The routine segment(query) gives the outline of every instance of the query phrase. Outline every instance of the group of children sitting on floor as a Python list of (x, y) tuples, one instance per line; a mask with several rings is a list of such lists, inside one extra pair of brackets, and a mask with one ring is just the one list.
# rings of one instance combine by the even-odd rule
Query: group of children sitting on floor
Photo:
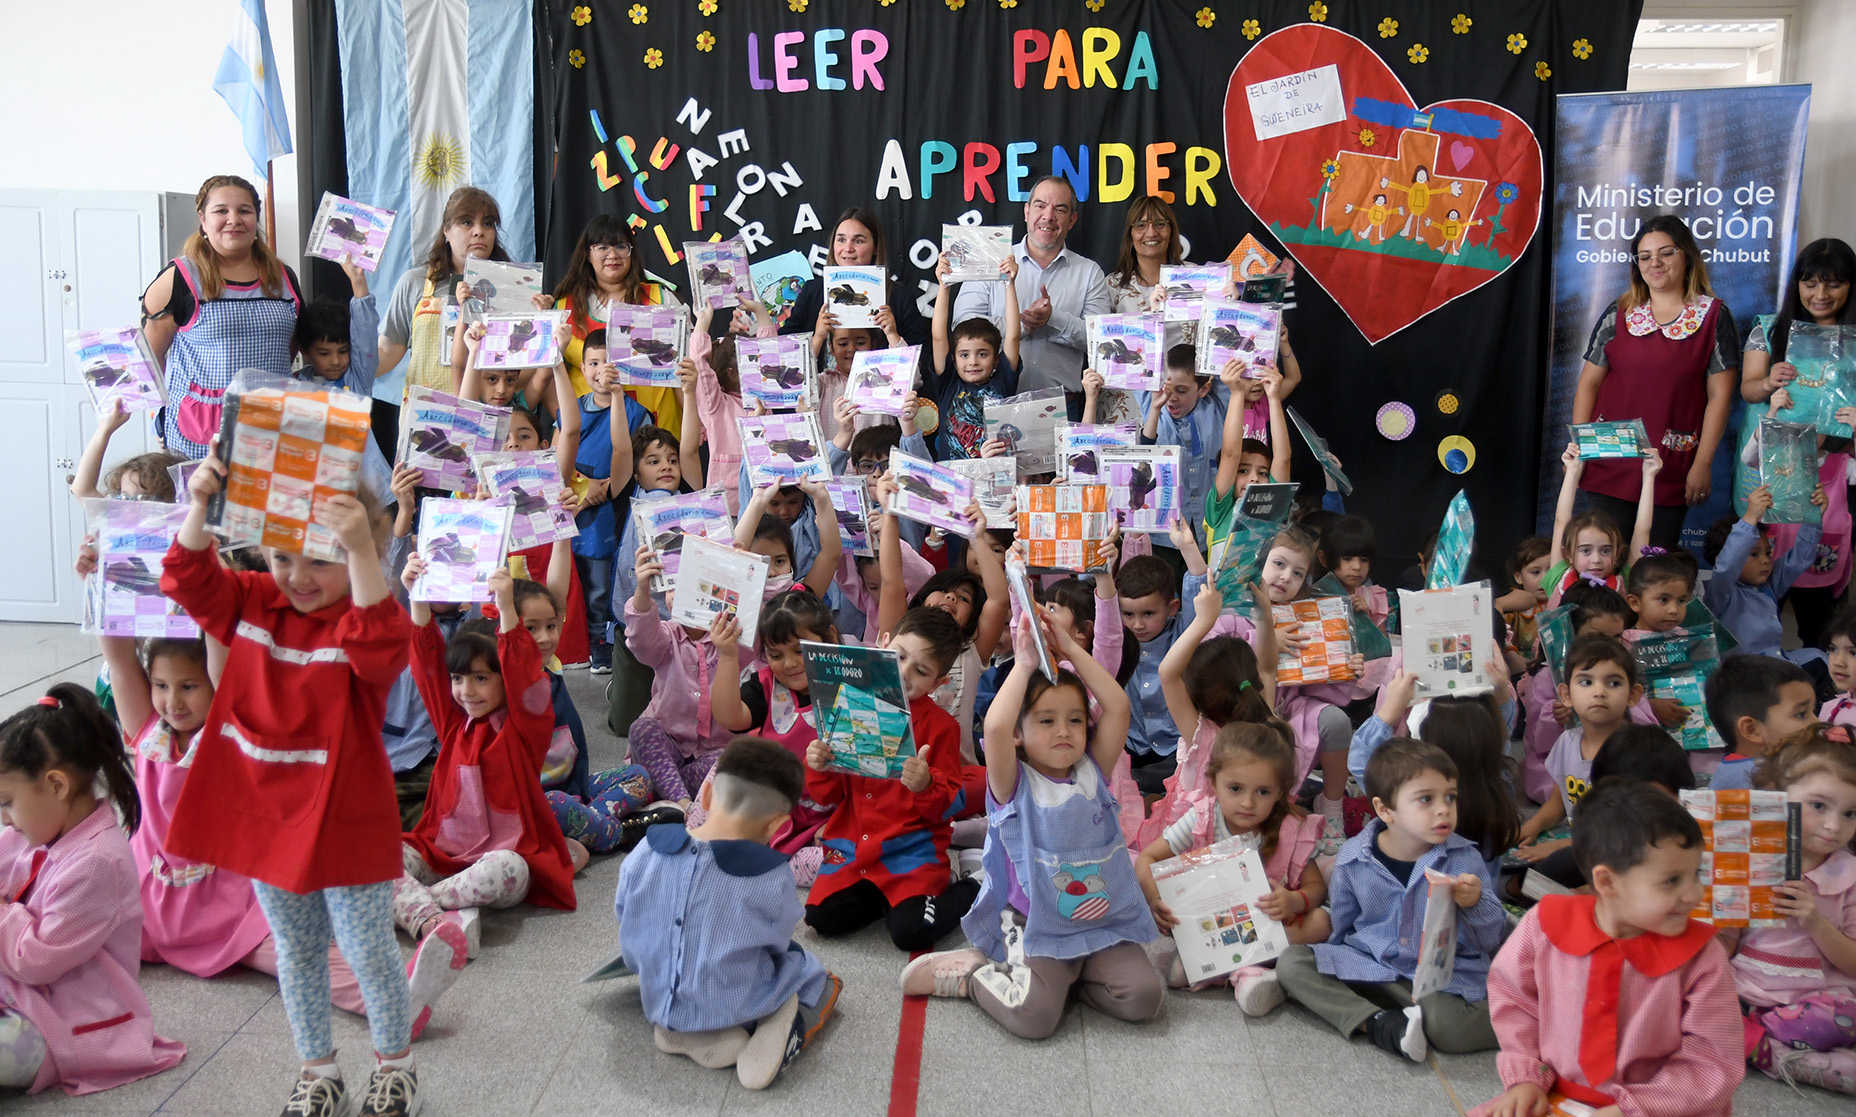
[[(348, 555), (329, 563), (269, 547), (220, 559), (205, 514), (226, 473), (217, 456), (193, 469), (160, 588), (201, 626), (201, 641), (103, 639), (114, 721), (86, 689), (62, 684), (0, 727), (0, 1086), (100, 1090), (174, 1065), (183, 1050), (155, 1034), (135, 974), (143, 959), (209, 976), (240, 964), (277, 974), (302, 1064), (292, 1112), (335, 1112), (346, 1096), (329, 1031), (329, 1004), (366, 1013), (378, 1059), (361, 1112), (410, 1113), (419, 1090), (409, 1045), (478, 947), (481, 908), (575, 905), (573, 877), (592, 854), (627, 849), (616, 897), (619, 940), (659, 1046), (765, 1088), (831, 1017), (844, 983), (791, 937), (800, 920), (828, 939), (880, 922), (901, 951), (903, 993), (969, 998), (1014, 1035), (1040, 1039), (1056, 1031), (1071, 993), (1118, 1020), (1149, 1021), (1185, 977), (1161, 936), (1179, 921), (1155, 888), (1157, 862), (1233, 837), (1256, 849), (1273, 888), (1257, 907), (1287, 930), (1287, 951), (1229, 976), (1241, 1012), (1261, 1016), (1288, 1000), (1402, 1058), (1495, 1048), (1506, 1092), (1477, 1112), (1539, 1115), (1549, 1094), (1623, 1112), (1725, 1113), (1748, 1060), (1770, 1075), (1856, 1094), (1856, 704), (1856, 611), (1836, 618), (1809, 667), (1779, 655), (1778, 597), (1819, 543), (1809, 526), (1774, 560), (1756, 490), (1741, 517), (1709, 534), (1705, 583), (1692, 556), (1626, 545), (1616, 524), (1563, 503), (1552, 540), (1523, 543), (1501, 609), (1503, 660), (1478, 665), (1494, 693), (1413, 706), (1415, 677), (1392, 659), (1356, 660), (1350, 684), (1279, 685), (1277, 659), (1303, 639), (1271, 614), (1329, 574), (1375, 626), (1395, 625), (1370, 522), (1328, 498), (1264, 547), (1253, 616), (1228, 613), (1203, 556), (1226, 539), (1246, 488), (1290, 473), (1282, 375), (1195, 377), (1191, 350), (1169, 354), (1168, 391), (1141, 401), (1149, 437), (1193, 440), (1205, 465), (1166, 537), (1109, 537), (1104, 570), (1041, 581), (1037, 610), (1015, 615), (1006, 581), (1015, 541), (973, 504), (966, 547), (891, 514), (890, 448), (932, 456), (910, 418), (862, 427), (854, 404), (835, 403), (833, 472), (862, 476), (874, 501), (872, 558), (847, 555), (823, 485), (752, 488), (728, 475), (732, 419), (742, 412), (731, 337), (770, 325), (757, 307), (714, 340), (703, 317), (684, 368), (681, 434), (659, 429), (615, 381), (599, 332), (586, 338), (579, 405), (562, 367), (509, 378), (475, 370), (469, 330), (459, 339), (459, 390), (514, 407), (511, 448), (553, 444), (594, 484), (574, 498), (584, 538), (607, 532), (622, 570), (608, 574), (556, 542), (494, 578), (486, 608), (401, 603), (426, 561), (406, 552), (421, 496), (408, 469), (391, 474), (392, 521), (367, 490), (317, 507)], [(1802, 878), (1779, 887), (1784, 924), (1731, 935), (1689, 918), (1701, 894), (1702, 832), (1675, 794), (1698, 783), (1783, 790), (1802, 810)], [(703, 441), (712, 483), (737, 493), (737, 545), (770, 560), (758, 631), (722, 613), (706, 631), (670, 621), (659, 554), (631, 539), (625, 503), (704, 484)], [(894, 780), (841, 772), (820, 740), (800, 644), (863, 641), (897, 652), (916, 752)], [(627, 727), (631, 764), (595, 773), (555, 656), (574, 604), (610, 593), (613, 635), (653, 677), (649, 704)], [(1742, 642), (1707, 681), (1706, 716), (1728, 748), (1686, 753), (1667, 732), (1692, 711), (1645, 693), (1633, 639), (1681, 627), (1697, 591)], [(1013, 365), (1016, 331), (947, 321), (945, 292), (935, 318), (935, 364), (977, 388)], [(1454, 971), (1442, 990), (1411, 998), (1433, 875), (1457, 911)], [(111, 495), (174, 500), (164, 461), (132, 459), (104, 482)], [(1575, 635), (1553, 679), (1539, 664), (1531, 622), (1564, 602)], [(1521, 862), (1575, 892), (1547, 897), (1512, 926)], [(106, 429), (77, 478), (94, 490)], [(372, 378), (344, 362), (305, 375)], [(971, 946), (932, 953), (958, 926)], [(402, 964), (395, 926), (415, 944)]]

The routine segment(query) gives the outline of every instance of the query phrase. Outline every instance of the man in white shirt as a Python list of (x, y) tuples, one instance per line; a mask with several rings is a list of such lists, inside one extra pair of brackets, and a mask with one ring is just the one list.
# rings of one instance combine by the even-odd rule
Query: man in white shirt
[[(1057, 386), (1067, 393), (1071, 420), (1080, 418), (1083, 400), (1081, 379), (1087, 356), (1086, 316), (1110, 312), (1111, 299), (1103, 269), (1096, 262), (1065, 248), (1066, 238), (1078, 219), (1078, 200), (1068, 181), (1057, 175), (1038, 180), (1025, 207), (1026, 235), (1013, 249), (1020, 264), (1016, 288), (1022, 327), (1020, 393)], [(1002, 283), (964, 283), (953, 308), (952, 321), (956, 323), (974, 317), (986, 318), (1002, 328), (1005, 298)]]

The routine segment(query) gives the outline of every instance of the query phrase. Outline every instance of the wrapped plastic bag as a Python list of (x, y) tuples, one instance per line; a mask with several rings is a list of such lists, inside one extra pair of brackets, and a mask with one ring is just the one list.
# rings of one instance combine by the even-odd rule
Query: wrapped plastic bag
[(327, 561), (343, 561), (346, 553), (332, 530), (312, 519), (315, 505), (333, 495), (357, 493), (373, 401), (352, 391), (311, 388), (304, 383), (254, 369), (239, 370), (225, 394), (216, 452), (228, 469), (224, 484), (208, 509), (208, 525), (232, 544), (269, 546)]

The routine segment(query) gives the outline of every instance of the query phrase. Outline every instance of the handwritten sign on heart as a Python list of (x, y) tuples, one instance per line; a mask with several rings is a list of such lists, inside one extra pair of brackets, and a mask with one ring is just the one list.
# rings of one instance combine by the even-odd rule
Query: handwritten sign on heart
[(1312, 277), (1335, 299), (1371, 344), (1376, 344), (1452, 300), (1468, 295), (1505, 271), (1526, 251), (1539, 224), (1544, 166), (1538, 140), (1527, 123), (1502, 106), (1471, 99), (1445, 100), (1420, 108), (1386, 62), (1356, 37), (1324, 25), (1304, 24), (1282, 29), (1258, 41), (1234, 70), (1225, 102), (1226, 165), (1238, 194)]

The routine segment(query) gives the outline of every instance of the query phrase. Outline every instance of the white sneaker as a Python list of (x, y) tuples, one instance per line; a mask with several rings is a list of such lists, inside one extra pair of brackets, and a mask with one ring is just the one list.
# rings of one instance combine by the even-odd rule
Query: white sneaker
[(983, 862), (983, 849), (975, 848), (964, 848), (954, 852), (957, 858), (958, 866), (955, 879), (970, 879), (983, 884), (986, 877)]
[(926, 954), (910, 962), (900, 974), (899, 982), (903, 995), (966, 998), (969, 976), (989, 961), (978, 949), (965, 948)]
[(1245, 974), (1237, 977), (1234, 983), (1235, 999), (1240, 1009), (1246, 1016), (1257, 1017), (1264, 1016), (1285, 1002), (1286, 996), (1274, 969), (1252, 974)]
[(481, 909), (477, 907), (468, 907), (455, 911), (459, 925), (464, 932), (467, 946), (467, 960), (474, 960), (479, 956), (481, 945)]
[(409, 999), (416, 1012), (409, 1037), (416, 1040), (426, 1028), (437, 999), (455, 983), (467, 961), (467, 947), (466, 938), (456, 915), (448, 913), (419, 944), (407, 967)]

